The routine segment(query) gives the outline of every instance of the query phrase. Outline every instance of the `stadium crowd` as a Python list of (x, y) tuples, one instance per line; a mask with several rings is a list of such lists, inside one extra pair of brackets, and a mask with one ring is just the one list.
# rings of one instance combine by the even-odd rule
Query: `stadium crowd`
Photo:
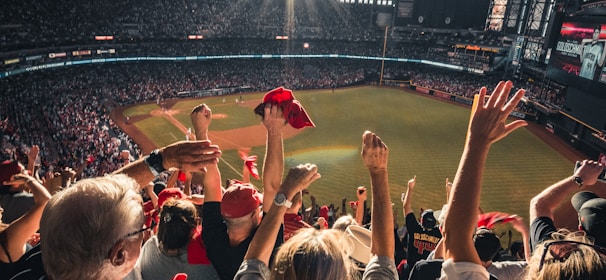
[[(108, 113), (115, 107), (136, 103), (189, 96), (201, 96), (213, 94), (212, 89), (237, 89), (243, 87), (255, 91), (265, 91), (278, 84), (294, 89), (331, 88), (366, 83), (378, 77), (378, 62), (370, 61), (363, 62), (340, 59), (322, 60), (305, 59), (277, 60), (262, 60), (225, 60), (202, 62), (172, 63), (150, 62), (111, 64), (96, 67), (84, 66), (15, 76), (4, 80), (0, 87), (4, 93), (1, 97), (0, 117), (3, 121), (2, 155), (6, 158), (24, 159), (30, 147), (37, 144), (40, 148), (42, 175), (51, 169), (59, 170), (64, 167), (77, 167), (87, 163), (83, 173), (89, 176), (106, 174), (124, 164), (120, 151), (128, 150), (136, 159), (140, 153), (136, 144), (114, 124)], [(485, 81), (498, 80), (494, 77), (486, 77), (416, 65), (386, 63), (385, 78), (410, 80), (416, 85), (450, 93), (457, 96), (472, 97)], [(563, 95), (557, 92), (541, 93), (534, 92), (541, 89), (540, 82), (530, 83), (526, 81), (525, 86), (529, 100), (539, 102), (554, 102), (559, 106), (563, 101)], [(533, 107), (522, 102), (518, 111), (533, 113)], [(257, 67), (263, 67), (263, 74), (256, 71)], [(40, 133), (35, 134), (27, 133), (33, 129)]]
[[(389, 150), (380, 137), (369, 131), (363, 132), (361, 158), (371, 177), (372, 207), (367, 207), (367, 188), (352, 189), (357, 199), (349, 203), (344, 199), (339, 206), (316, 205), (312, 183), (322, 177), (316, 164), (308, 163), (291, 168), (284, 179), (284, 145), (281, 131), (286, 127), (315, 126), (304, 114), (289, 114), (295, 104), (288, 90), (276, 89), (265, 94), (260, 114), (267, 139), (262, 173), (263, 195), (249, 180), (258, 171), (244, 163), (242, 179), (224, 182), (217, 166), (222, 151), (208, 139), (213, 112), (205, 103), (193, 108), (190, 115), (196, 140), (176, 142), (137, 159), (126, 157), (114, 165), (105, 157), (96, 168), (108, 164), (108, 176), (80, 176), (76, 168), (58, 176), (69, 177), (58, 192), (49, 189), (50, 177), (41, 180), (35, 161), (49, 146), (31, 146), (21, 163), (9, 160), (1, 163), (3, 224), (0, 233), (2, 275), (14, 279), (166, 279), (206, 278), (217, 279), (414, 279), (552, 279), (557, 275), (566, 279), (598, 279), (606, 276), (604, 213), (600, 212), (606, 201), (592, 193), (578, 189), (596, 184), (604, 165), (588, 159), (571, 175), (546, 188), (530, 201), (530, 227), (517, 216), (503, 213), (483, 213), (479, 207), (483, 168), (491, 145), (527, 123), (523, 120), (505, 121), (525, 95), (523, 88), (514, 92), (512, 82), (499, 82), (486, 100), (487, 88), (479, 89), (480, 99), (486, 101), (473, 111), (463, 154), (454, 180), (445, 182), (445, 204), (439, 214), (429, 210), (421, 211), (418, 219), (412, 207), (416, 178), (412, 178), (401, 198), (405, 222), (403, 227), (397, 226), (398, 216), (392, 209), (387, 171)], [(115, 103), (110, 91), (95, 92), (106, 99), (90, 99), (78, 106), (66, 99), (47, 100), (49, 105), (63, 102), (77, 113), (64, 110), (58, 117), (102, 139), (106, 133), (89, 127), (103, 126), (100, 107)], [(571, 202), (579, 215), (580, 232), (570, 232), (554, 227), (554, 210), (574, 193)], [(508, 222), (523, 236), (522, 249), (515, 246), (503, 249), (493, 225)], [(75, 100), (86, 80), (70, 84), (71, 92), (62, 84), (56, 90)], [(39, 126), (51, 129), (60, 121), (47, 116)], [(190, 185), (203, 185), (203, 196), (191, 194)], [(175, 175), (185, 174), (185, 184), (175, 184)], [(312, 206), (303, 205), (303, 195), (310, 195)], [(98, 159), (105, 150), (87, 150)], [(168, 172), (174, 175), (167, 181), (156, 181)], [(3, 121), (3, 133), (10, 129), (9, 119)], [(29, 200), (31, 208), (16, 202)], [(85, 115), (95, 116), (92, 121), (83, 121)], [(108, 121), (107, 131), (116, 127)], [(62, 134), (78, 137), (62, 129)], [(82, 144), (97, 140), (85, 139)]]
[[(213, 111), (204, 103), (192, 109), (193, 141), (181, 141), (146, 154), (110, 117), (110, 111), (119, 106), (177, 98), (269, 90), (280, 84), (294, 90), (342, 87), (378, 83), (380, 60), (298, 58), (294, 59), (223, 59), (187, 62), (138, 62), (75, 66), (10, 76), (0, 82), (0, 219), (0, 279), (302, 279), (517, 279), (606, 279), (606, 231), (603, 227), (605, 200), (581, 188), (595, 184), (604, 165), (586, 159), (574, 173), (544, 189), (529, 202), (530, 221), (506, 213), (483, 213), (479, 206), (483, 168), (491, 145), (527, 123), (521, 120), (505, 122), (512, 111), (536, 114), (533, 102), (561, 107), (566, 93), (549, 85), (549, 81), (529, 79), (499, 83), (500, 77), (445, 70), (414, 63), (385, 62), (386, 84), (417, 86), (463, 98), (494, 93), (473, 112), (467, 139), (455, 179), (445, 181), (445, 206), (439, 211), (411, 209), (417, 179), (412, 177), (401, 197), (403, 224), (391, 203), (387, 170), (389, 149), (377, 134), (367, 131), (362, 134), (361, 159), (371, 178), (370, 188), (359, 187), (342, 196), (356, 198), (320, 206), (312, 185), (323, 173), (313, 162), (291, 168), (284, 177), (284, 146), (281, 131), (299, 115), (286, 112), (294, 107), (292, 100), (282, 101), (287, 91), (267, 93), (261, 113), (266, 143), (262, 172), (263, 193), (248, 178), (257, 174), (245, 161), (242, 178), (224, 180), (217, 166), (222, 153), (208, 136)], [(21, 64), (4, 64), (2, 70), (60, 61), (74, 61), (82, 58), (69, 55), (71, 49), (113, 48), (115, 53), (91, 53), (89, 57), (186, 56), (248, 54), (335, 54), (382, 57), (383, 29), (374, 22), (377, 11), (360, 4), (345, 4), (335, 0), (240, 2), (236, 5), (226, 1), (147, 1), (127, 0), (116, 2), (15, 1), (0, 10), (0, 58), (19, 58)], [(487, 71), (501, 53), (468, 52), (451, 46), (459, 37), (411, 34), (387, 43), (385, 57), (432, 60)], [(569, 197), (579, 216), (579, 232), (570, 232), (554, 227), (554, 210)], [(502, 248), (502, 233), (494, 231), (495, 224), (510, 224), (508, 247)], [(107, 44), (93, 41), (96, 35), (116, 36)], [(204, 35), (205, 41), (183, 41), (187, 35)], [(65, 57), (49, 57), (47, 53), (67, 51)], [(511, 229), (520, 233), (522, 240), (511, 240)], [(290, 40), (273, 40), (277, 36), (288, 36)]]
[(313, 38), (374, 39), (373, 34), (381, 34), (371, 21), (371, 11), (366, 4), (343, 4), (335, 0), (321, 1), (293, 2), (289, 7), (282, 1), (270, 1), (262, 2), (249, 1), (232, 5), (223, 1), (199, 1), (183, 0), (176, 3), (172, 1), (141, 2), (134, 0), (127, 0), (115, 5), (108, 3), (92, 1), (84, 1), (75, 6), (65, 2), (43, 5), (33, 1), (20, 1), (12, 3), (0, 11), (0, 23), (6, 30), (0, 38), (0, 43), (6, 50), (23, 49), (24, 46), (35, 47), (64, 44), (70, 42), (79, 44), (91, 41), (96, 35), (111, 35), (117, 38), (177, 38), (182, 39), (189, 35), (203, 35), (207, 37), (234, 38), (273, 38), (278, 35)]

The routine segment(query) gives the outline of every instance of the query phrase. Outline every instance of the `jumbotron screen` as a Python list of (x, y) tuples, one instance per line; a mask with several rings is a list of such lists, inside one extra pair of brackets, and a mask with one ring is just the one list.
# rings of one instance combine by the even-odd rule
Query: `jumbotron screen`
[(548, 77), (574, 87), (588, 91), (592, 91), (600, 89), (606, 89), (606, 18), (570, 18), (563, 22), (557, 42), (552, 48), (550, 60), (547, 69), (547, 73)]

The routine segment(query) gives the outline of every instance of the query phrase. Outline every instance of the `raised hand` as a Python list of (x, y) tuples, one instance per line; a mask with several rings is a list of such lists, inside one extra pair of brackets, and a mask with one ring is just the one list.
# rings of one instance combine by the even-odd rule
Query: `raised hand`
[(599, 176), (604, 168), (604, 165), (596, 161), (584, 160), (579, 168), (575, 172), (574, 176), (579, 176), (582, 180), (584, 185), (589, 185), (587, 186), (593, 185), (596, 183)]
[(360, 201), (366, 201), (367, 199), (367, 191), (366, 187), (363, 186), (359, 186), (357, 189), (356, 194), (359, 202)]
[(280, 187), (280, 191), (286, 194), (290, 198), (295, 194), (300, 191), (307, 188), (310, 184), (321, 177), (317, 170), (317, 165), (308, 163), (299, 165), (290, 169), (284, 181)]
[(203, 104), (198, 105), (194, 108), (190, 114), (190, 118), (196, 134), (196, 139), (201, 140), (208, 140), (208, 129), (212, 120), (212, 112), (209, 106), (203, 103)]
[(39, 154), (39, 146), (37, 145), (33, 145), (30, 149), (27, 155), (29, 163), (30, 162), (35, 162)]
[(413, 178), (408, 181), (408, 188), (413, 189), (415, 188), (416, 184), (416, 175), (414, 175)]
[(160, 152), (163, 158), (163, 164), (166, 169), (173, 168), (177, 168), (184, 172), (197, 172), (195, 171), (205, 172), (207, 165), (216, 164), (221, 156), (222, 152), (217, 145), (211, 145), (211, 142), (207, 140), (201, 140), (199, 141), (181, 141), (162, 148)]
[(364, 163), (371, 173), (374, 172), (387, 171), (388, 153), (388, 148), (383, 142), (380, 137), (373, 133), (369, 131), (365, 131), (363, 135), (363, 139), (362, 150), (361, 155)]
[(268, 132), (280, 132), (288, 123), (284, 116), (281, 108), (277, 104), (273, 104), (267, 103), (265, 106), (264, 111), (263, 124), (266, 128)]
[(508, 97), (513, 85), (511, 81), (505, 82), (501, 81), (486, 101), (485, 99), (487, 88), (485, 87), (480, 88), (479, 97), (480, 102), (472, 115), (469, 131), (469, 141), (487, 141), (487, 144), (491, 144), (505, 137), (514, 130), (527, 125), (527, 121), (517, 120), (507, 124), (506, 119), (515, 108), (524, 95), (525, 90), (521, 89), (516, 92), (512, 98), (508, 101)]

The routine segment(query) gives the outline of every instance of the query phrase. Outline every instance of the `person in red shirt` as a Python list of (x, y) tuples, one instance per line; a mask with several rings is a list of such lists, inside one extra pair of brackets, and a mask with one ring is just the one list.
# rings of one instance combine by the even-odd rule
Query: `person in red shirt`
[(302, 205), (302, 192), (298, 192), (294, 197), (292, 202), (293, 204), (291, 208), (287, 209), (284, 215), (284, 242), (294, 236), (297, 231), (302, 228), (308, 228), (312, 226), (303, 221), (299, 211)]

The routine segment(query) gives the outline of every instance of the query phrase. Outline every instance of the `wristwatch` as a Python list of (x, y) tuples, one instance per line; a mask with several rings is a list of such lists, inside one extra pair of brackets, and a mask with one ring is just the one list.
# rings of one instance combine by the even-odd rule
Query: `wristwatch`
[(583, 181), (581, 177), (579, 176), (575, 176), (574, 175), (573, 180), (579, 187), (583, 186)]
[(288, 208), (291, 208), (292, 204), (292, 202), (288, 200), (285, 194), (283, 193), (277, 193), (274, 199), (274, 204), (278, 206), (284, 206)]
[(159, 176), (162, 172), (166, 171), (166, 170), (163, 165), (163, 159), (157, 148), (156, 150), (152, 151), (144, 160), (150, 170), (154, 175), (155, 176)]

